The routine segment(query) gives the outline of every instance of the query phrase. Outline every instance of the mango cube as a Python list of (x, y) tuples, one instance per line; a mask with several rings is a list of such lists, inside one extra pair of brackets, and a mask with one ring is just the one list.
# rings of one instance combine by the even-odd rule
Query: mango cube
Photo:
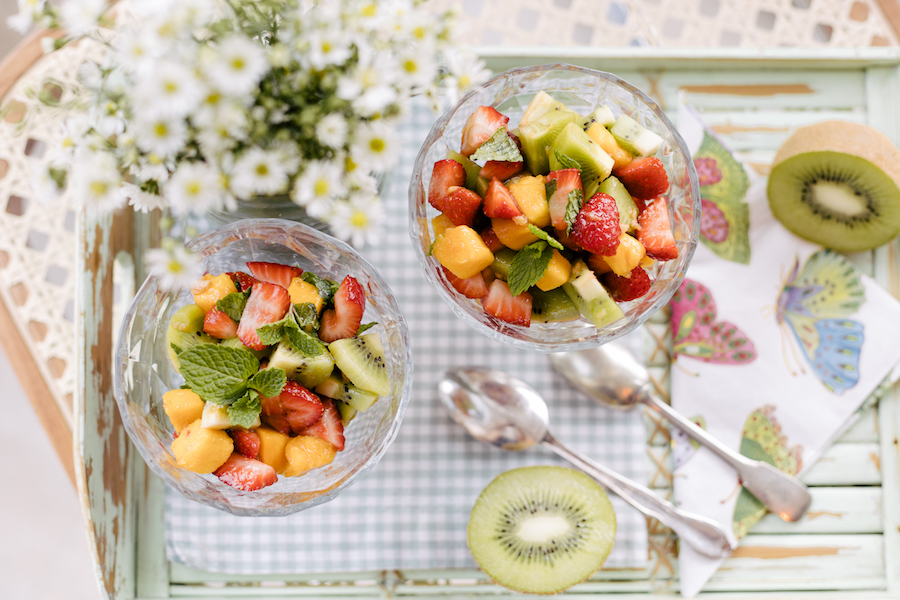
[(234, 449), (233, 439), (223, 430), (202, 428), (199, 418), (186, 426), (171, 444), (171, 449), (176, 461), (175, 465), (200, 474), (211, 473), (223, 464), (231, 455)]
[(527, 226), (527, 222), (518, 222), (514, 219), (507, 219), (491, 218), (492, 228), (496, 236), (504, 246), (514, 250), (520, 250), (525, 246), (538, 240), (539, 238), (530, 232)]
[(206, 275), (191, 288), (195, 303), (202, 308), (205, 313), (208, 313), (215, 305), (217, 301), (223, 298), (230, 293), (237, 292), (237, 288), (229, 275), (224, 273), (216, 276)]
[(530, 222), (540, 228), (544, 228), (550, 225), (550, 218), (549, 205), (546, 195), (546, 189), (543, 176), (534, 176), (526, 175), (515, 179), (507, 184), (507, 186), (515, 199), (519, 207)]
[(183, 429), (189, 424), (201, 418), (204, 407), (204, 403), (200, 397), (194, 392), (188, 389), (177, 389), (166, 392), (163, 396), (163, 407), (176, 432), (180, 434)]
[(588, 136), (602, 148), (614, 161), (614, 170), (626, 166), (632, 162), (633, 157), (630, 153), (619, 146), (615, 138), (606, 127), (599, 123), (595, 122), (589, 128), (586, 132)]
[(324, 303), (323, 299), (319, 294), (317, 288), (312, 284), (303, 280), (299, 277), (294, 277), (289, 285), (288, 290), (292, 304), (310, 303), (314, 304), (318, 313), (321, 313)]
[(546, 292), (559, 287), (568, 281), (572, 269), (571, 264), (558, 250), (553, 249), (553, 254), (550, 262), (543, 276), (538, 280), (536, 284), (539, 289)]
[(260, 439), (260, 444), (259, 453), (256, 459), (274, 468), (277, 474), (284, 474), (288, 464), (285, 449), (288, 443), (292, 438), (287, 435), (266, 426), (261, 426), (255, 430)]
[(466, 225), (462, 225), (445, 230), (447, 231), (433, 243), (433, 255), (439, 263), (453, 273), (457, 278), (464, 279), (474, 276), (493, 263), (494, 256), (478, 233)]
[(602, 257), (616, 275), (623, 277), (627, 277), (632, 270), (641, 263), (646, 254), (646, 250), (643, 244), (638, 240), (632, 236), (626, 233), (622, 233), (619, 238), (620, 242), (615, 255)]
[(454, 227), (454, 225), (450, 218), (443, 214), (440, 214), (432, 219), (432, 224), (435, 239), (443, 234), (448, 229)]
[(301, 475), (311, 470), (331, 463), (336, 455), (336, 448), (330, 443), (318, 437), (301, 435), (293, 438), (289, 441), (285, 450), (288, 465), (284, 475), (291, 477)]

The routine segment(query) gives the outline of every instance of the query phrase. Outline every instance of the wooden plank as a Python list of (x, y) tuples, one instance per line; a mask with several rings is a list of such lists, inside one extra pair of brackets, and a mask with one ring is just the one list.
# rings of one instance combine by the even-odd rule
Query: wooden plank
[(811, 487), (812, 504), (801, 520), (795, 523), (786, 523), (773, 514), (766, 515), (752, 530), (754, 534), (792, 534), (869, 533), (882, 533), (884, 528), (882, 520), (883, 506), (883, 494), (881, 488), (872, 486), (858, 487)]
[(57, 38), (62, 37), (62, 30), (43, 30), (33, 32), (20, 42), (0, 63), (0, 100), (6, 95), (20, 77), (39, 59), (44, 55), (41, 40), (46, 37)]
[(877, 3), (884, 17), (888, 21), (896, 36), (900, 37), (900, 3), (896, 0), (876, 0)]

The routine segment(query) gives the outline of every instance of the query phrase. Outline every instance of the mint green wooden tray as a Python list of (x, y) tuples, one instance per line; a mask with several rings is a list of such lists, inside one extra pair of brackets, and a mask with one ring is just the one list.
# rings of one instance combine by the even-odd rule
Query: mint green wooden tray
[[(141, 255), (151, 242), (152, 224), (148, 218), (127, 215), (96, 221), (83, 217), (79, 224), (79, 274), (76, 305), (79, 393), (74, 406), (77, 479), (95, 559), (97, 579), (106, 598), (189, 598), (402, 597), (494, 595), (507, 593), (476, 570), (397, 571), (290, 575), (257, 577), (206, 573), (167, 561), (163, 536), (163, 483), (147, 469), (126, 437), (113, 398), (112, 354), (119, 315), (113, 304), (114, 287), (125, 301), (143, 277)], [(896, 143), (900, 138), (900, 51), (893, 49), (833, 50), (695, 50), (546, 48), (542, 49), (482, 48), (481, 53), (495, 72), (521, 65), (563, 62), (613, 72), (648, 92), (665, 108), (673, 110), (683, 92), (742, 158), (764, 175), (777, 147), (793, 127), (832, 118), (865, 122), (882, 130)], [(813, 506), (800, 524), (786, 524), (771, 516), (763, 520), (707, 585), (704, 597), (722, 598), (900, 598), (900, 392), (895, 388), (875, 407), (863, 410), (858, 421), (804, 477), (812, 488)], [(677, 543), (672, 534), (655, 522), (650, 522), (650, 558), (646, 570), (605, 570), (567, 592), (574, 597), (613, 592), (632, 599), (677, 594)], [(648, 416), (649, 482), (662, 494), (671, 494), (671, 461), (665, 424)], [(900, 298), (900, 241), (850, 258)], [(669, 355), (663, 316), (648, 326), (653, 342), (647, 350), (660, 391), (666, 392)]]

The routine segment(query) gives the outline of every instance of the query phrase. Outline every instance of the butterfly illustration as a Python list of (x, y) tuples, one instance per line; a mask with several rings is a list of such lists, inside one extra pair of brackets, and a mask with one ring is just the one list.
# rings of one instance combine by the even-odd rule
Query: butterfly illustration
[(801, 270), (797, 259), (777, 300), (776, 318), (782, 330), (791, 329), (807, 362), (826, 388), (837, 395), (855, 386), (859, 379), (860, 355), (864, 339), (864, 325), (847, 317), (859, 310), (865, 299), (864, 289), (859, 273), (851, 263), (840, 255), (828, 250), (820, 250), (811, 255)]
[(722, 259), (745, 264), (749, 264), (751, 253), (749, 238), (749, 207), (744, 201), (750, 182), (743, 167), (715, 136), (706, 131), (701, 145), (694, 155), (693, 162), (698, 174), (701, 199), (701, 212), (700, 241)]
[(675, 356), (684, 355), (709, 363), (735, 365), (751, 363), (757, 355), (753, 342), (735, 325), (726, 321), (716, 321), (717, 311), (715, 303), (708, 288), (696, 281), (685, 278), (673, 297), (671, 321), (673, 349)]
[[(689, 437), (687, 434), (676, 428), (672, 428), (670, 442), (674, 468), (678, 469), (694, 456), (696, 451), (700, 446), (699, 442)], [(706, 429), (706, 425), (704, 417), (700, 416), (696, 416), (690, 420), (702, 429)]]
[[(741, 454), (751, 459), (766, 462), (794, 476), (802, 469), (802, 447), (798, 445), (788, 448), (787, 439), (782, 433), (781, 427), (774, 416), (775, 406), (767, 405), (753, 411), (748, 417), (743, 428), (740, 450)], [(764, 504), (745, 488), (741, 486), (733, 517), (733, 531), (738, 538), (743, 537), (753, 525), (763, 517), (767, 510)]]

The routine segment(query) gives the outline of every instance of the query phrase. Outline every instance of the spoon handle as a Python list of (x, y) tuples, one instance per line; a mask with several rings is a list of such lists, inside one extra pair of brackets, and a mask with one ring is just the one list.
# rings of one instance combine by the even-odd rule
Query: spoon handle
[(642, 513), (659, 521), (674, 531), (680, 539), (705, 556), (713, 558), (724, 558), (730, 556), (737, 543), (732, 532), (728, 531), (711, 519), (680, 510), (645, 487), (610, 470), (604, 466), (565, 446), (548, 432), (542, 443), (554, 452), (591, 476)]
[(640, 394), (640, 400), (662, 415), (675, 426), (713, 452), (736, 470), (742, 484), (746, 488), (770, 510), (786, 521), (790, 522), (799, 520), (809, 507), (811, 500), (807, 487), (797, 479), (765, 462), (749, 459), (723, 444), (703, 429), (677, 412), (647, 389)]

